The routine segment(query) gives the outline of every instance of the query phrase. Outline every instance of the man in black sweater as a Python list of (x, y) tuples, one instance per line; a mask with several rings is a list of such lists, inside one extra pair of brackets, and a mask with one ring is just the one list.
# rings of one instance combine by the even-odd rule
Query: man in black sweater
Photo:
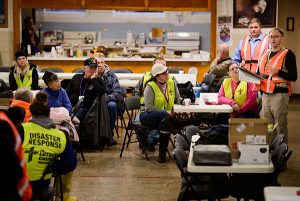
[(71, 102), (72, 106), (74, 107), (78, 101), (82, 98), (83, 98), (82, 104), (81, 105), (76, 115), (76, 116), (80, 121), (83, 120), (86, 115), (88, 111), (91, 107), (96, 97), (101, 96), (106, 93), (104, 82), (97, 78), (99, 77), (97, 69), (97, 60), (93, 58), (90, 58), (85, 60), (84, 65), (84, 73), (82, 74), (78, 74), (74, 75), (68, 86), (67, 90), (66, 90)]

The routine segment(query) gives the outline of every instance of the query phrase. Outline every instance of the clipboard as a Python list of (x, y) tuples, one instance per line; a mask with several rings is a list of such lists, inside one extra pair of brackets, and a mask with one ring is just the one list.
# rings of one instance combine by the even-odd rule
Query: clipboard
[(260, 80), (264, 78), (254, 73), (253, 73), (245, 68), (243, 67), (239, 67), (239, 79), (242, 81), (250, 82), (251, 83), (260, 84)]

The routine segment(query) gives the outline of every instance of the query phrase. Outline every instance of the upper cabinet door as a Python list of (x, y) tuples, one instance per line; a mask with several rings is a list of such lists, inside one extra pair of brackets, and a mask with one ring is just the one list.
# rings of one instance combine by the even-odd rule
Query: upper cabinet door
[(102, 10), (100, 9), (117, 10), (160, 10), (164, 11), (168, 10), (195, 11), (193, 10), (200, 11), (210, 11), (211, 7), (211, 0), (165, 0), (161, 1), (157, 0), (50, 0), (46, 1), (34, 0), (21, 0), (20, 8), (42, 8), (65, 9), (97, 9)]

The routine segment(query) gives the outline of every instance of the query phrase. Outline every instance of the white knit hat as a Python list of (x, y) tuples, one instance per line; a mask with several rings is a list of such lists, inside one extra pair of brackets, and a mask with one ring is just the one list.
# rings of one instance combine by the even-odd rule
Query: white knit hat
[(157, 63), (152, 66), (151, 73), (153, 77), (157, 76), (157, 75), (162, 73), (166, 71), (168, 69), (165, 65), (158, 63)]

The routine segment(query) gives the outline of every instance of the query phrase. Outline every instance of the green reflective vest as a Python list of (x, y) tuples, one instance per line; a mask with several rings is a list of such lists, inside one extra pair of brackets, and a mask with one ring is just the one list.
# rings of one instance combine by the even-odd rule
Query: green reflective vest
[(23, 81), (23, 83), (21, 79), (21, 78), (16, 76), (16, 74), (14, 74), (14, 77), (16, 81), (16, 83), (18, 87), (19, 88), (23, 87), (23, 86), (28, 88), (31, 89), (32, 81), (32, 76), (33, 68), (31, 68), (31, 70), (29, 72), (29, 76), (25, 75)]
[(154, 81), (148, 82), (148, 85), (153, 89), (155, 96), (154, 102), (154, 106), (160, 109), (165, 110), (171, 110), (173, 107), (175, 99), (176, 92), (175, 91), (175, 84), (173, 80), (169, 78), (166, 84), (166, 92), (167, 93), (163, 94), (159, 87)]
[[(146, 72), (143, 77), (142, 90), (141, 95), (142, 93), (142, 96), (140, 100), (140, 103), (143, 104), (144, 104), (144, 99), (143, 92), (146, 86), (146, 83), (153, 77), (151, 73), (152, 72)], [(173, 75), (169, 75), (169, 79), (174, 79), (174, 76)]]
[[(60, 154), (65, 150), (66, 144), (66, 138), (65, 134), (61, 131), (53, 128), (47, 129), (33, 122), (23, 123), (24, 131), (24, 137), (23, 146), (24, 157), (26, 162), (26, 166), (28, 173), (30, 181), (35, 181), (39, 180), (42, 176), (45, 169), (49, 163), (56, 156)], [(47, 180), (51, 178), (52, 174), (47, 174), (44, 179)]]

